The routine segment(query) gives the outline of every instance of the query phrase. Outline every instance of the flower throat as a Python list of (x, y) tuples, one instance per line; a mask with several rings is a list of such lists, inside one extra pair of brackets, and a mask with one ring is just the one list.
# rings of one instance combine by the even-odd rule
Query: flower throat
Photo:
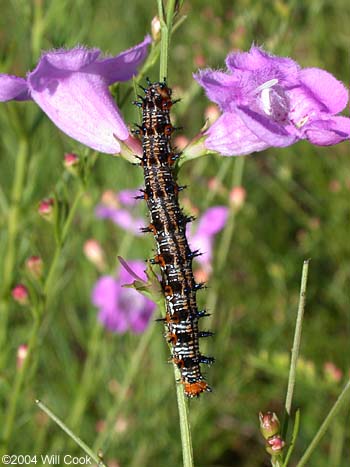
[(142, 108), (142, 124), (136, 132), (142, 137), (143, 155), (140, 164), (144, 170), (145, 187), (143, 196), (147, 204), (151, 223), (143, 231), (153, 233), (157, 246), (157, 254), (151, 262), (160, 266), (162, 278), (162, 288), (166, 303), (166, 315), (164, 320), (167, 341), (171, 344), (172, 360), (179, 368), (185, 395), (190, 398), (199, 396), (203, 392), (210, 392), (211, 390), (201, 372), (200, 363), (212, 364), (215, 359), (201, 355), (199, 347), (199, 338), (211, 336), (212, 332), (200, 332), (198, 326), (199, 319), (207, 315), (205, 311), (198, 311), (195, 293), (203, 286), (195, 283), (192, 267), (192, 258), (199, 254), (190, 250), (186, 236), (186, 224), (193, 219), (184, 215), (179, 205), (178, 196), (180, 189), (175, 180), (173, 166), (179, 155), (174, 153), (170, 140), (174, 129), (170, 120), (170, 109), (173, 103), (171, 99), (171, 89), (163, 82), (150, 84), (144, 91), (145, 95), (136, 105)]

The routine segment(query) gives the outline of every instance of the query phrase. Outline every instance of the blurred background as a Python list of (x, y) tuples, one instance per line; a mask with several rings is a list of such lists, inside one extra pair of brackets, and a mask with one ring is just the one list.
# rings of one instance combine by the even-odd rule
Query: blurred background
[[(8, 450), (16, 454), (82, 454), (81, 450), (33, 404), (39, 397), (91, 447), (103, 449), (108, 466), (179, 466), (182, 462), (174, 378), (161, 326), (152, 320), (144, 334), (114, 333), (100, 325), (90, 295), (100, 275), (113, 274), (120, 266), (117, 254), (128, 260), (143, 260), (153, 255), (152, 236), (136, 236), (109, 221), (96, 218), (94, 210), (107, 190), (118, 191), (142, 187), (142, 171), (124, 160), (105, 155), (96, 155), (61, 133), (34, 103), (9, 103), (0, 105), (0, 264), (4, 293), (1, 304), (8, 313), (8, 328), (0, 373), (1, 416), (4, 421), (14, 390), (18, 390)], [(199, 293), (199, 302), (213, 314), (201, 327), (215, 331), (215, 336), (202, 344), (204, 354), (214, 355), (217, 363), (205, 372), (214, 392), (189, 403), (196, 466), (268, 466), (269, 462), (259, 430), (258, 411), (274, 410), (282, 418), (303, 260), (311, 258), (300, 361), (293, 407), (301, 409), (301, 427), (293, 459), (300, 458), (349, 376), (350, 334), (349, 306), (350, 264), (350, 158), (348, 142), (324, 149), (301, 142), (283, 150), (275, 148), (244, 158), (205, 157), (185, 164), (180, 173), (180, 183), (189, 187), (181, 196), (185, 211), (199, 217), (211, 206), (227, 206), (231, 210), (228, 223), (215, 239), (211, 274), (207, 274), (208, 288)], [(182, 127), (179, 146), (196, 135), (214, 110), (191, 75), (202, 67), (223, 68), (227, 53), (235, 49), (248, 49), (253, 42), (278, 55), (290, 56), (303, 66), (324, 68), (348, 85), (350, 4), (346, 0), (274, 1), (235, 0), (231, 1), (185, 0), (181, 13), (187, 17), (173, 35), (169, 67), (169, 83), (180, 100), (172, 112), (174, 124)], [(85, 44), (113, 55), (138, 43), (151, 29), (151, 22), (156, 13), (156, 2), (137, 0), (54, 0), (48, 1), (0, 0), (0, 72), (23, 76), (35, 66), (42, 50)], [(314, 467), (346, 467), (349, 463), (349, 410), (338, 415), (309, 464)], [(42, 258), (46, 297), (39, 320), (30, 305), (20, 305), (9, 292), (18, 284), (26, 284), (33, 309), (40, 309), (43, 291), (39, 282), (30, 278), (25, 260), (34, 255)], [(41, 199), (56, 197), (61, 218), (74, 214), (63, 246), (58, 244), (56, 229), (37, 213)], [(138, 109), (131, 105), (130, 82), (114, 89), (125, 119), (131, 125), (139, 120)], [(63, 165), (64, 153), (78, 153), (84, 172), (84, 184)], [(105, 254), (105, 265), (89, 260), (84, 246), (89, 238), (98, 241)], [(35, 340), (27, 367), (21, 378), (21, 349), (25, 351), (36, 325)], [(144, 203), (137, 205), (132, 215), (147, 217)], [(157, 62), (147, 73), (152, 80), (158, 78)], [(8, 230), (8, 224), (16, 226), (15, 232)]]

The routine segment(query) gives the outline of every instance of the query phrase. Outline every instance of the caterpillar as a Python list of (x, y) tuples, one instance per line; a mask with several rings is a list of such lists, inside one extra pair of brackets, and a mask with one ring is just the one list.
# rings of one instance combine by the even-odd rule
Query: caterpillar
[(161, 283), (166, 303), (166, 315), (164, 320), (167, 341), (171, 344), (172, 360), (179, 368), (185, 395), (190, 398), (198, 397), (202, 392), (212, 392), (201, 371), (200, 364), (204, 363), (209, 365), (214, 362), (214, 358), (201, 355), (199, 345), (199, 338), (210, 336), (214, 333), (207, 331), (199, 331), (199, 319), (208, 315), (205, 310), (199, 311), (196, 300), (196, 292), (204, 286), (195, 282), (192, 267), (192, 259), (200, 253), (191, 251), (186, 236), (186, 224), (193, 219), (185, 215), (179, 205), (178, 194), (184, 188), (177, 185), (174, 174), (174, 165), (179, 156), (171, 147), (171, 136), (174, 130), (170, 118), (170, 109), (174, 102), (171, 98), (172, 90), (163, 82), (152, 83), (148, 81), (148, 87), (143, 89), (145, 94), (135, 104), (142, 108), (142, 123), (135, 132), (141, 136), (143, 153), (140, 163), (144, 173), (145, 187), (142, 196), (146, 201), (149, 212), (150, 223), (143, 231), (153, 233), (157, 247), (157, 254), (150, 262), (160, 266), (162, 279)]

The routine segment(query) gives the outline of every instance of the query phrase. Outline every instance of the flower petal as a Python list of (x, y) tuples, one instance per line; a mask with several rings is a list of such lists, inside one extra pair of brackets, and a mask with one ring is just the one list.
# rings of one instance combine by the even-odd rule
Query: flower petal
[[(111, 154), (120, 152), (120, 145), (116, 139), (125, 140), (128, 136), (128, 130), (110, 94), (103, 77), (82, 71), (73, 71), (57, 68), (52, 65), (53, 59), (52, 54), (48, 57), (44, 54), (35, 70), (27, 76), (32, 97), (41, 108), (60, 129), (73, 138), (86, 145), (96, 150)], [(64, 54), (65, 60), (72, 66), (75, 59), (76, 51), (74, 51), (70, 62), (69, 54), (73, 51), (64, 53), (60, 52), (58, 61), (62, 62)], [(78, 63), (82, 63), (86, 58), (79, 57)], [(93, 59), (89, 55), (87, 61)]]
[(276, 78), (285, 83), (293, 83), (296, 79), (300, 67), (295, 61), (289, 58), (276, 56), (270, 54), (259, 47), (253, 45), (249, 52), (235, 52), (227, 56), (226, 63), (227, 67), (231, 72), (244, 71), (256, 72), (257, 71), (266, 73), (268, 69), (270, 78)]
[(133, 207), (139, 203), (140, 199), (137, 198), (137, 196), (140, 196), (140, 188), (136, 189), (130, 189), (122, 190), (117, 193), (117, 198), (120, 202), (122, 205), (127, 206)]
[(199, 73), (193, 75), (196, 80), (204, 89), (209, 99), (221, 106), (222, 109), (227, 110), (229, 105), (230, 101), (239, 99), (238, 77), (224, 73), (219, 71), (215, 71), (210, 69), (200, 70)]
[(224, 206), (214, 206), (214, 207), (207, 209), (200, 218), (198, 226), (196, 232), (195, 236), (212, 236), (219, 232), (224, 226), (227, 220), (228, 214), (228, 208)]
[(339, 116), (337, 117), (332, 117), (327, 120), (322, 120), (314, 121), (309, 125), (305, 127), (305, 133), (308, 140), (312, 143), (318, 145), (325, 146), (330, 145), (337, 144), (341, 142), (350, 138), (350, 118), (346, 117)]
[(104, 327), (113, 332), (121, 334), (125, 333), (128, 329), (129, 325), (127, 318), (124, 314), (119, 311), (117, 307), (113, 310), (102, 308), (100, 309), (98, 315), (98, 319)]
[(101, 307), (107, 309), (113, 309), (115, 303), (117, 298), (118, 289), (115, 278), (111, 276), (102, 276), (96, 283), (93, 289), (92, 294), (92, 303), (96, 306)]
[[(147, 281), (147, 277), (145, 273), (145, 263), (141, 261), (135, 260), (127, 262), (130, 269), (139, 277), (143, 280)], [(121, 266), (119, 274), (120, 280), (122, 284), (130, 284), (134, 282), (135, 278), (135, 277), (130, 274), (128, 270)], [(138, 294), (142, 296), (142, 295), (137, 292), (136, 293)]]
[(145, 221), (141, 218), (134, 218), (129, 211), (108, 206), (98, 205), (95, 212), (96, 216), (99, 218), (112, 220), (115, 224), (126, 230), (130, 231), (134, 234), (138, 236), (142, 235), (141, 228), (145, 227)]
[(5, 102), (11, 100), (16, 100), (20, 101), (25, 100), (29, 100), (31, 99), (26, 80), (23, 78), (5, 74), (0, 74), (0, 102)]
[(237, 107), (237, 112), (238, 114), (249, 129), (261, 140), (269, 146), (284, 147), (288, 146), (296, 142), (299, 138), (295, 134), (291, 134), (281, 125), (269, 118), (246, 107)]
[(209, 129), (207, 132), (208, 137), (205, 141), (205, 146), (209, 149), (218, 152), (225, 156), (240, 155), (246, 155), (256, 151), (261, 151), (267, 148), (269, 145), (263, 141), (250, 131), (237, 114), (225, 112)]
[(85, 47), (81, 46), (76, 47), (68, 50), (64, 49), (57, 49), (53, 51), (46, 52), (41, 58), (38, 67), (43, 60), (50, 65), (58, 70), (73, 71), (79, 71), (91, 64), (95, 62), (102, 52), (98, 48), (89, 49)]
[(104, 76), (108, 85), (110, 85), (117, 81), (125, 81), (130, 79), (137, 74), (137, 67), (143, 62), (146, 57), (149, 44), (153, 41), (148, 34), (141, 43), (131, 48), (112, 58), (100, 59), (94, 63), (87, 67), (86, 71)]
[(346, 107), (349, 97), (348, 91), (343, 84), (332, 75), (326, 71), (318, 68), (305, 68), (299, 72), (299, 78), (302, 84), (307, 87), (311, 94), (316, 99), (326, 107), (325, 110), (332, 114), (335, 114), (342, 111)]

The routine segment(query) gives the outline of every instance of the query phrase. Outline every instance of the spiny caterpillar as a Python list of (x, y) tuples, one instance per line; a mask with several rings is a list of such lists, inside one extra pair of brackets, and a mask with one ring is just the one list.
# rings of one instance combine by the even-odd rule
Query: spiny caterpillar
[(179, 157), (174, 151), (171, 145), (171, 136), (174, 130), (170, 120), (170, 109), (173, 103), (171, 96), (172, 92), (165, 82), (149, 83), (149, 87), (144, 89), (145, 96), (139, 96), (141, 101), (135, 102), (142, 110), (142, 125), (134, 132), (142, 137), (143, 155), (140, 162), (144, 172), (145, 186), (142, 197), (146, 200), (151, 223), (143, 231), (153, 233), (157, 246), (157, 254), (151, 262), (160, 266), (162, 277), (162, 287), (166, 301), (166, 316), (163, 320), (166, 330), (166, 337), (172, 348), (172, 360), (180, 369), (185, 395), (191, 398), (199, 396), (203, 392), (212, 391), (201, 372), (200, 363), (210, 364), (214, 362), (214, 358), (201, 355), (199, 347), (199, 338), (211, 336), (211, 332), (198, 330), (198, 319), (209, 315), (204, 311), (198, 311), (195, 292), (204, 286), (195, 282), (192, 269), (192, 259), (200, 253), (190, 250), (186, 236), (186, 224), (193, 219), (185, 216), (179, 205), (178, 194), (181, 189), (176, 183), (173, 169), (175, 162)]

